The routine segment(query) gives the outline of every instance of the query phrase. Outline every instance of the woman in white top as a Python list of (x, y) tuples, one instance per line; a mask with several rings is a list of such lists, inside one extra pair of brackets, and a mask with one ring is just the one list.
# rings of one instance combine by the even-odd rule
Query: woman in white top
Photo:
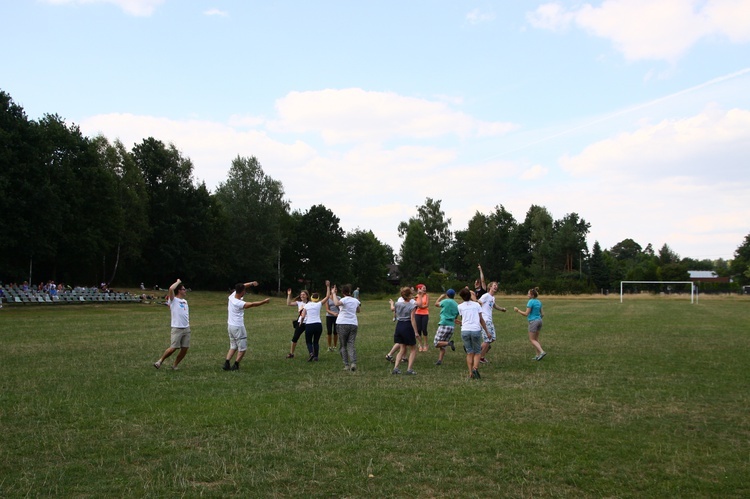
[(357, 315), (360, 311), (361, 304), (359, 300), (351, 296), (352, 289), (350, 284), (344, 284), (341, 290), (344, 295), (340, 300), (337, 295), (337, 290), (335, 286), (332, 290), (332, 299), (334, 303), (339, 309), (339, 313), (336, 320), (336, 325), (339, 337), (339, 349), (344, 365), (344, 370), (355, 372), (357, 369), (357, 360), (355, 344), (356, 338), (358, 331), (358, 320)]
[[(308, 362), (313, 361), (318, 361), (319, 349), (319, 341), (322, 334), (321, 308), (322, 306), (320, 293), (314, 292), (311, 296), (311, 300), (306, 303), (302, 308), (300, 318), (305, 324), (305, 334), (306, 342), (309, 354)], [(326, 280), (326, 294), (323, 299), (327, 301), (330, 295), (330, 281)]]
[(292, 321), (294, 332), (291, 342), (290, 351), (285, 358), (293, 358), (298, 340), (305, 330), (305, 324), (301, 317), (302, 310), (304, 306), (309, 300), (309, 292), (306, 290), (302, 290), (296, 298), (292, 299), (292, 291), (290, 287), (287, 291), (287, 306), (297, 306), (298, 312), (297, 318)]

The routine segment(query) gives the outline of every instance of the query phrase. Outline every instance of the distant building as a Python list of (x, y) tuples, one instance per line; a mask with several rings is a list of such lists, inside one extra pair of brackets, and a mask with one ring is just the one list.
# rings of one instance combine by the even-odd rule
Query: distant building
[(721, 277), (717, 275), (715, 271), (688, 271), (689, 275), (689, 279), (694, 282), (709, 283), (727, 283), (731, 282), (730, 277)]
[(386, 267), (388, 268), (387, 280), (390, 284), (395, 285), (399, 285), (401, 278), (400, 271), (398, 265), (394, 264), (390, 264)]

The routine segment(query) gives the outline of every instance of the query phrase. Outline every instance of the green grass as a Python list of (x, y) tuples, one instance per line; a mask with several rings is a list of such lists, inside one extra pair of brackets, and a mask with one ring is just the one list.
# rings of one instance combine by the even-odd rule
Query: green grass
[[(693, 306), (686, 297), (615, 297), (544, 297), (545, 324), (541, 340), (549, 356), (534, 363), (523, 316), (495, 312), (499, 338), (479, 381), (467, 381), (463, 351), (448, 352), (443, 366), (433, 366), (436, 352), (418, 354), (415, 377), (393, 376), (383, 357), (392, 344), (393, 325), (386, 301), (364, 301), (358, 337), (358, 373), (343, 372), (339, 355), (322, 351), (320, 363), (306, 363), (303, 341), (294, 360), (286, 360), (294, 310), (279, 300), (245, 312), (251, 346), (239, 373), (220, 370), (227, 347), (225, 294), (196, 292), (189, 295), (193, 345), (179, 372), (151, 366), (168, 345), (169, 315), (165, 306), (133, 304), (5, 307), (0, 314), (0, 497), (43, 496), (108, 497), (124, 496), (367, 497), (750, 497), (750, 374), (745, 357), (749, 350), (750, 299), (742, 297), (704, 297)], [(499, 306), (525, 306), (525, 298), (498, 296)], [(430, 331), (434, 333), (438, 315), (432, 310)]]

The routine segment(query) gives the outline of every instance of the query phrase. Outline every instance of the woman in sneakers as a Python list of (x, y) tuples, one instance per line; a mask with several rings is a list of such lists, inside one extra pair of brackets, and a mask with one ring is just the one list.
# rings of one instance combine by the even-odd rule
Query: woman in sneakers
[(542, 328), (543, 309), (541, 301), (538, 298), (538, 290), (534, 288), (528, 291), (527, 295), (529, 299), (526, 310), (522, 311), (515, 306), (513, 310), (528, 318), (528, 332), (530, 341), (536, 350), (537, 354), (532, 360), (539, 361), (543, 359), (546, 355), (539, 341), (539, 334)]
[(415, 317), (416, 305), (415, 301), (411, 299), (412, 291), (410, 287), (401, 287), (401, 294), (403, 301), (394, 302), (389, 300), (391, 310), (395, 312), (396, 316), (396, 326), (394, 334), (394, 342), (399, 345), (399, 350), (396, 356), (394, 369), (392, 370), (392, 374), (401, 374), (399, 367), (401, 360), (405, 355), (409, 346), (409, 354), (407, 370), (406, 374), (413, 375), (417, 373), (413, 370), (413, 365), (416, 355), (416, 344), (417, 326)]
[[(316, 292), (311, 295), (311, 300), (306, 303), (301, 311), (300, 320), (305, 323), (305, 334), (306, 342), (309, 354), (308, 362), (313, 361), (318, 361), (319, 349), (319, 341), (322, 334), (321, 307), (322, 309), (321, 296)], [(327, 301), (330, 296), (330, 281), (326, 280), (326, 294), (323, 300)]]
[(351, 296), (352, 289), (350, 284), (346, 284), (342, 286), (343, 297), (340, 300), (337, 295), (337, 290), (335, 286), (332, 290), (332, 298), (335, 305), (340, 308), (336, 321), (336, 326), (339, 337), (340, 352), (344, 365), (344, 370), (355, 372), (357, 369), (357, 359), (355, 345), (356, 338), (358, 330), (358, 320), (357, 315), (360, 311), (361, 304), (359, 300)]
[(294, 355), (297, 343), (300, 337), (305, 330), (305, 324), (301, 317), (302, 310), (304, 306), (309, 300), (309, 292), (306, 290), (302, 290), (296, 298), (292, 299), (292, 291), (290, 287), (287, 291), (287, 306), (297, 306), (298, 310), (298, 315), (296, 319), (292, 321), (294, 332), (291, 342), (290, 351), (285, 358), (289, 359), (294, 357)]
[(428, 341), (428, 333), (427, 328), (429, 320), (429, 305), (430, 305), (426, 287), (423, 283), (417, 286), (417, 291), (415, 316), (417, 328), (417, 339), (420, 352), (429, 350)]
[(336, 320), (339, 313), (339, 307), (335, 305), (331, 295), (325, 303), (326, 315), (327, 343), (328, 352), (334, 352), (338, 350), (338, 332), (336, 326)]

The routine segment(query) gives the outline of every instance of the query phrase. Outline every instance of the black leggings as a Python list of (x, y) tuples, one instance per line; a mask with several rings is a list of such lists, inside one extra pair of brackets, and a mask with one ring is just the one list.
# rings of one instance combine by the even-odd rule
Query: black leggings
[(326, 324), (327, 334), (329, 335), (334, 334), (338, 334), (336, 327), (336, 323), (337, 317), (333, 316), (326, 316)]
[(417, 330), (418, 335), (423, 336), (428, 336), (427, 327), (429, 319), (429, 315), (425, 315), (415, 314)]
[(319, 353), (319, 341), (322, 334), (322, 323), (312, 323), (305, 326), (305, 334), (308, 351), (314, 358), (317, 358)]
[(292, 340), (292, 343), (297, 343), (303, 332), (305, 332), (305, 326), (307, 326), (303, 323), (298, 323), (298, 324), (295, 328)]

